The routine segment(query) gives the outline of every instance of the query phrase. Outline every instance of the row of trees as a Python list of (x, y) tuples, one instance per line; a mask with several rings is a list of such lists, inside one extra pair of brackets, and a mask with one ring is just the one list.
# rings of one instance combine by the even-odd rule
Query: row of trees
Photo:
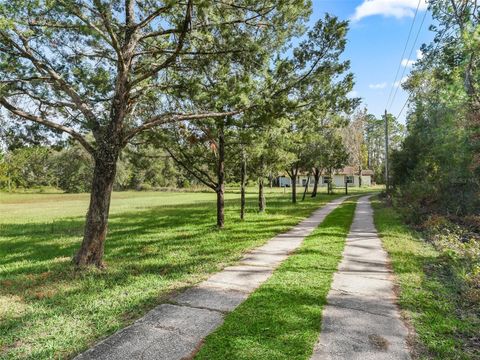
[[(241, 171), (245, 173), (247, 153), (256, 154), (261, 171), (269, 171), (265, 153), (271, 145), (267, 140), (286, 142), (294, 155), (290, 160), (293, 177), (299, 170), (300, 147), (307, 145), (307, 124), (353, 106), (353, 101), (345, 97), (354, 82), (347, 72), (349, 63), (338, 61), (344, 47), (347, 24), (327, 15), (305, 34), (305, 24), (311, 10), (310, 1), (294, 0), (210, 2), (139, 2), (132, 0), (39, 2), (31, 0), (0, 2), (0, 103), (9, 123), (33, 122), (43, 130), (48, 128), (56, 136), (68, 135), (83, 147), (94, 161), (90, 202), (82, 245), (74, 259), (76, 264), (101, 266), (107, 229), (110, 200), (122, 151), (133, 142), (151, 143), (165, 151), (190, 174), (217, 192), (218, 225), (223, 227), (223, 200), (227, 154), (232, 151), (241, 158)], [(241, 147), (240, 153), (229, 148), (234, 141)], [(291, 48), (293, 38), (300, 38), (298, 47)]]
[(480, 10), (476, 1), (445, 0), (431, 0), (428, 4), (436, 23), (432, 29), (435, 33), (434, 41), (421, 49), (424, 55), (422, 60), (418, 61), (408, 81), (404, 86), (409, 93), (408, 135), (399, 151), (393, 154), (394, 181), (401, 203), (409, 208), (413, 220), (421, 220), (425, 214), (435, 213), (455, 215), (478, 214), (480, 206), (480, 69)]
[[(286, 137), (293, 141), (293, 134), (289, 134), (288, 123), (285, 119), (259, 133), (258, 128), (250, 129), (245, 126), (240, 129), (233, 129), (226, 137), (226, 158), (225, 181), (231, 184), (239, 184), (243, 192), (247, 183), (259, 182), (259, 211), (264, 211), (266, 205), (263, 190), (266, 181), (271, 185), (278, 176), (291, 172), (288, 168), (294, 161), (303, 174), (310, 174), (313, 182), (308, 185), (313, 188), (311, 196), (316, 197), (321, 174), (332, 175), (333, 171), (347, 165), (353, 166), (359, 176), (364, 169), (374, 169), (375, 183), (383, 183), (384, 157), (384, 119), (378, 119), (364, 109), (353, 113), (348, 120), (346, 116), (323, 118), (304, 124), (303, 132), (297, 132), (295, 136), (305, 143), (300, 149), (292, 148)], [(4, 152), (0, 151), (0, 189), (6, 190), (54, 187), (70, 193), (89, 192), (93, 175), (93, 160), (80, 144), (45, 133), (37, 126), (11, 126), (16, 124), (4, 123), (0, 131)], [(211, 178), (215, 177), (217, 152), (215, 138), (204, 133), (200, 139), (189, 136), (188, 151), (198, 150), (199, 154), (181, 152), (175, 146), (176, 137), (166, 137), (167, 146), (163, 150), (154, 139), (146, 139), (132, 142), (124, 149), (118, 159), (116, 175), (113, 188), (117, 190), (146, 190), (160, 188), (179, 188), (205, 186), (205, 180), (200, 172), (195, 172), (195, 166), (202, 165)], [(404, 126), (396, 122), (392, 115), (388, 115), (391, 147), (397, 150), (404, 135)]]

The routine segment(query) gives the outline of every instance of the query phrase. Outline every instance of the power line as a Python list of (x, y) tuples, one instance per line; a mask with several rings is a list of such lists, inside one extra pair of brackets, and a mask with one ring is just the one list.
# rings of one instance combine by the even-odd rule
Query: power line
[(403, 112), (403, 111), (405, 108), (410, 99), (410, 96), (409, 96), (404, 103), (399, 113), (396, 118), (396, 119), (400, 119), (399, 118)]
[(415, 22), (421, 2), (423, 0), (419, 0), (415, 12), (409, 31), (406, 43), (405, 44), (400, 60), (391, 89), (388, 98), (386, 106), (387, 107), (390, 101), (393, 92), (394, 86), (397, 80), (397, 78), (401, 68), (403, 59), (404, 59), (405, 55), (410, 39)]
[[(434, 49), (433, 50), (430, 55), (426, 66), (432, 65), (431, 64), (432, 62), (435, 57), (439, 51), (440, 49), (440, 44), (445, 34), (445, 32), (443, 32), (437, 42)], [(402, 107), (399, 113), (396, 118), (397, 120), (402, 115), (403, 111), (411, 98), (411, 93), (407, 98)]]
[[(416, 36), (409, 54), (408, 59), (410, 59), (412, 55), (419, 37), (421, 31), (425, 20), (426, 19), (427, 11), (425, 11), (425, 12), (418, 30)], [(407, 66), (404, 66), (398, 85), (396, 88), (389, 106), (387, 102), (387, 106), (389, 109), (393, 105), (397, 92), (401, 85), (401, 81), (404, 77), (404, 76)], [(395, 88), (395, 83), (393, 85)]]

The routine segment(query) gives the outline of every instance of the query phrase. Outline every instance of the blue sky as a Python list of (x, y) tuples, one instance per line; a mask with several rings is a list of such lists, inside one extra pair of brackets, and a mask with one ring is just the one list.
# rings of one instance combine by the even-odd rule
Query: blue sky
[[(420, 29), (421, 22), (426, 10), (425, 0), (421, 1), (420, 6), (406, 54), (402, 59), (402, 55), (416, 8), (419, 0), (313, 0), (314, 10), (311, 19), (312, 23), (323, 17), (326, 12), (344, 19), (351, 19), (347, 48), (343, 58), (351, 60), (351, 71), (355, 74), (356, 84), (354, 90), (354, 95), (362, 98), (364, 104), (370, 112), (380, 117), (384, 112), (391, 89), (395, 90), (394, 79), (401, 59), (406, 67), (404, 76), (408, 75), (412, 63), (421, 54), (417, 53), (422, 43), (428, 43), (434, 38), (428, 28), (432, 21), (431, 16), (427, 13), (424, 24)], [(400, 86), (391, 107), (386, 108), (396, 116), (400, 111), (407, 98), (406, 93)], [(412, 44), (420, 28), (418, 41), (414, 48)], [(397, 82), (405, 67), (401, 66)], [(403, 123), (405, 117), (405, 110), (400, 118)], [(408, 54), (413, 47), (413, 54), (409, 59)]]

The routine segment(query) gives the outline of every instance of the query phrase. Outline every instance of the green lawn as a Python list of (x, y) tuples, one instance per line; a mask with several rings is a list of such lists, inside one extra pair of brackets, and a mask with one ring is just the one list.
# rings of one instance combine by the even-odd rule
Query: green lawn
[(349, 200), (330, 214), (320, 226), (303, 242), (302, 246), (277, 269), (269, 280), (260, 287), (243, 303), (235, 310), (227, 316), (224, 324), (208, 337), (195, 359), (216, 360), (254, 359), (259, 360), (292, 360), (309, 359), (320, 332), (322, 310), (331, 285), (332, 277), (340, 261), (345, 241), (354, 215), (355, 201)]
[(406, 227), (399, 216), (392, 208), (387, 208), (377, 200), (373, 202), (375, 213), (375, 224), (382, 238), (383, 244), (390, 256), (399, 287), (399, 304), (407, 317), (414, 326), (417, 336), (413, 343), (417, 358), (424, 359), (480, 359), (480, 314), (479, 309), (465, 308), (458, 283), (453, 275), (446, 259), (442, 258), (432, 246), (424, 241), (415, 233)]
[(0, 194), (0, 359), (23, 358), (36, 359), (67, 358), (83, 350), (100, 338), (112, 333), (142, 315), (146, 310), (163, 301), (169, 293), (204, 279), (210, 274), (239, 259), (242, 253), (263, 243), (276, 234), (287, 230), (324, 203), (335, 197), (325, 195), (292, 205), (288, 194), (278, 190), (268, 194), (267, 214), (257, 214), (256, 210), (256, 193), (248, 193), (247, 221), (239, 222), (239, 193), (226, 195), (226, 228), (222, 232), (215, 229), (215, 195), (210, 193), (121, 192), (113, 194), (112, 213), (105, 257), (108, 268), (104, 271), (75, 271), (69, 261), (81, 242), (84, 217), (88, 203), (88, 195), (40, 194)]

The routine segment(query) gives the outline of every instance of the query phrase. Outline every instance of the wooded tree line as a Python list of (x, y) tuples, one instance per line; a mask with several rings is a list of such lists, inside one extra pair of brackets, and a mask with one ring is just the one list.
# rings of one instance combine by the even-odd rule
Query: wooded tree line
[(245, 217), (245, 187), (248, 181), (258, 183), (259, 212), (266, 210), (265, 181), (284, 171), (292, 178), (292, 201), (297, 202), (296, 179), (302, 171), (315, 178), (312, 196), (316, 196), (320, 174), (330, 174), (350, 162), (360, 171), (370, 164), (382, 165), (378, 121), (364, 111), (354, 112), (360, 100), (349, 96), (354, 84), (349, 62), (340, 59), (345, 47), (348, 23), (327, 14), (308, 29), (307, 21), (311, 12), (311, 2), (306, 0), (276, 0), (260, 2), (248, 0), (192, 2), (116, 0), (104, 1), (58, 1), (43, 3), (31, 0), (0, 1), (0, 108), (7, 145), (0, 166), (4, 183), (28, 186), (34, 177), (25, 172), (25, 162), (36, 158), (33, 169), (47, 174), (36, 178), (69, 191), (88, 190), (91, 194), (82, 245), (74, 260), (76, 264), (102, 266), (112, 188), (130, 188), (142, 183), (166, 184), (176, 178), (177, 182), (196, 181), (217, 193), (217, 226), (224, 227), (224, 193), (227, 180), (239, 181), (242, 195), (241, 217)]
[(428, 3), (436, 25), (431, 27), (435, 34), (433, 42), (422, 47), (423, 58), (417, 62), (409, 79), (404, 86), (409, 93), (409, 110), (407, 120), (408, 134), (400, 149), (392, 154), (393, 177), (399, 203), (408, 208), (413, 221), (420, 221), (432, 213), (457, 216), (480, 213), (480, 89), (480, 10), (476, 1), (451, 0), (433, 0)]
[[(45, 190), (45, 188), (54, 188), (62, 190), (68, 193), (90, 192), (93, 175), (94, 160), (79, 144), (66, 144), (59, 149), (57, 145), (53, 146), (42, 146), (36, 145), (19, 147), (0, 154), (0, 189), (7, 191), (13, 191), (21, 189), (32, 189)], [(171, 158), (151, 147), (139, 149), (129, 145), (119, 158), (113, 188), (118, 191), (127, 190), (149, 190), (163, 188), (182, 188), (191, 186), (190, 181), (178, 168)]]

